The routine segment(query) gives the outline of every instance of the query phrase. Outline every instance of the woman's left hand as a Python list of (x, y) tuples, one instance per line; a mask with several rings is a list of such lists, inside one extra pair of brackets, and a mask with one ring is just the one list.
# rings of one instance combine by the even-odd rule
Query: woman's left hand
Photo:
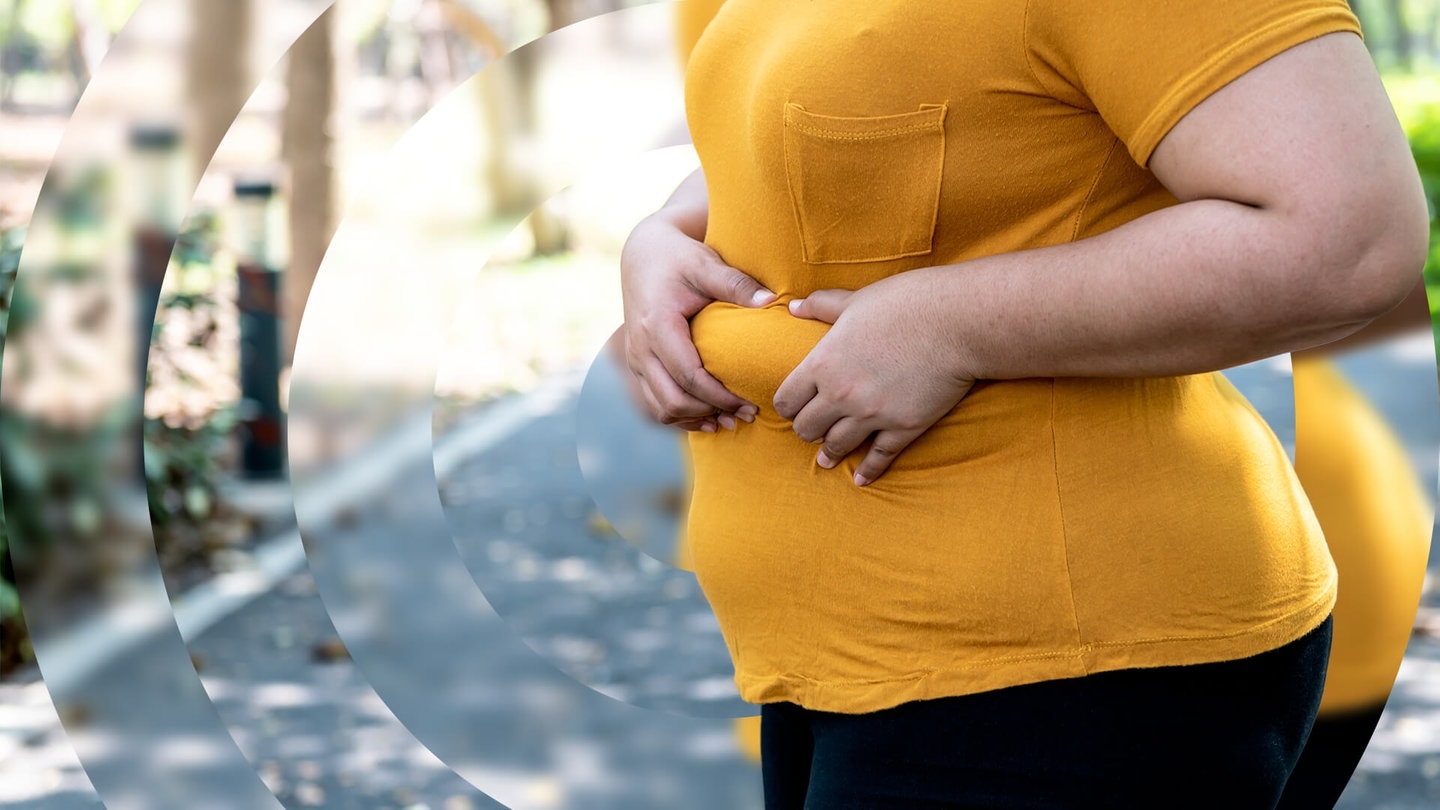
[(937, 277), (922, 270), (895, 275), (853, 292), (839, 289), (821, 290), (789, 304), (792, 315), (834, 324), (828, 333), (784, 381), (773, 398), (777, 413), (793, 422), (795, 433), (808, 442), (823, 442), (816, 463), (831, 469), (873, 435), (873, 444), (855, 472), (855, 484), (863, 486), (879, 478), (907, 447), (968, 395), (975, 381), (960, 350), (946, 334), (942, 313), (935, 311), (932, 285)]

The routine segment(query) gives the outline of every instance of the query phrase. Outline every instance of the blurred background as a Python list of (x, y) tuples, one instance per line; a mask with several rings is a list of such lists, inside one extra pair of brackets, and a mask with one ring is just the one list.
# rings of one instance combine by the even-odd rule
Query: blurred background
[[(677, 440), (638, 419), (602, 346), (621, 322), (617, 256), (627, 234), (696, 164), (685, 134), (672, 3), (584, 0), (0, 0), (0, 301), (5, 319), (0, 439), (5, 528), (0, 540), (0, 800), (13, 807), (288, 807), (437, 807), (758, 807), (758, 776), (728, 718), (740, 714), (723, 645), (692, 576), (672, 567), (685, 496)], [(1342, 807), (1429, 807), (1440, 795), (1440, 597), (1428, 584), (1402, 686)], [(1440, 196), (1440, 4), (1432, 0), (1351, 0), (1421, 168), (1434, 215)], [(1377, 347), (1345, 367), (1390, 418), (1434, 494), (1435, 370), (1429, 337)], [(1433, 238), (1427, 285), (1440, 285), (1440, 238)]]

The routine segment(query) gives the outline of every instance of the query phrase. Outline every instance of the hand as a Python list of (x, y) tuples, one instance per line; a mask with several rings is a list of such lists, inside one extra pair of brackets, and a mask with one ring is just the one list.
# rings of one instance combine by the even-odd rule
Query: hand
[(976, 379), (963, 371), (962, 353), (949, 346), (940, 327), (940, 314), (926, 311), (926, 281), (918, 270), (881, 280), (858, 291), (822, 290), (789, 304), (794, 316), (820, 320), (835, 325), (778, 388), (773, 402), (779, 415), (792, 421), (795, 433), (808, 442), (824, 441), (816, 459), (821, 468), (833, 468), (873, 434), (873, 443), (853, 476), (856, 484), (862, 487), (878, 479), (907, 447), (969, 394)]
[(746, 274), (725, 264), (711, 248), (689, 235), (666, 216), (664, 209), (636, 226), (622, 251), (621, 264), (626, 362), (654, 419), (687, 430), (716, 431), (718, 427), (735, 428), (735, 417), (752, 422), (759, 408), (732, 393), (704, 369), (690, 335), (688, 320), (708, 304), (718, 300), (749, 307), (770, 303), (776, 296)]

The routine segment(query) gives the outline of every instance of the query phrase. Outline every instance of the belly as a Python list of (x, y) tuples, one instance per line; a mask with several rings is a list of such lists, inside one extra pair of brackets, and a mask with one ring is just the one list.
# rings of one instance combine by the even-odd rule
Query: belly
[(721, 302), (714, 303), (706, 307), (691, 320), (692, 336), (705, 368), (734, 392), (756, 404), (773, 416), (771, 401), (780, 384), (829, 330), (829, 325), (822, 322), (794, 317), (788, 312), (786, 299), (782, 299), (765, 307), (752, 309)]
[(740, 669), (752, 672), (819, 673), (834, 682), (912, 679), (938, 667), (973, 668), (1176, 637), (1217, 638), (1300, 611), (1332, 574), (1322, 541), (1278, 442), (1243, 399), (1214, 375), (1161, 379), (985, 381), (906, 450), (880, 480), (860, 489), (851, 480), (864, 448), (830, 471), (814, 464), (817, 446), (800, 440), (769, 403), (777, 386), (825, 334), (826, 325), (794, 318), (781, 306), (753, 310), (725, 305), (708, 307), (692, 321), (692, 331), (703, 362), (728, 387), (762, 407), (756, 422), (715, 434), (691, 433), (694, 485), (688, 528), (695, 568)]
[(836, 632), (862, 633), (867, 660), (853, 660), (853, 676), (873, 675), (876, 655), (900, 677), (909, 675), (903, 646), (940, 635), (957, 656), (1021, 654), (1039, 635), (1058, 645), (1073, 640), (1073, 627), (1065, 614), (1029, 622), (1016, 634), (993, 620), (998, 605), (1052, 605), (1066, 600), (1064, 579), (1033, 574), (1065, 570), (1050, 429), (1052, 380), (981, 382), (961, 404), (907, 449), (882, 479), (860, 489), (851, 480), (865, 447), (830, 471), (814, 464), (817, 446), (801, 440), (770, 405), (775, 389), (825, 334), (828, 325), (792, 317), (782, 304), (756, 310), (713, 304), (694, 319), (691, 330), (705, 366), (732, 390), (760, 406), (758, 419), (731, 432), (690, 436), (696, 478), (688, 528), (696, 571), (730, 643), (751, 646), (756, 627), (785, 627), (784, 648), (826, 650), (827, 666), (834, 667)]

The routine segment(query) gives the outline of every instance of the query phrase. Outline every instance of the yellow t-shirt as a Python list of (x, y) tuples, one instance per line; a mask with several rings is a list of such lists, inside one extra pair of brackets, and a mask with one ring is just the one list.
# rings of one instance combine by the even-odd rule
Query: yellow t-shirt
[(707, 368), (733, 390), (763, 407), (758, 420), (731, 433), (691, 434), (695, 482), (688, 529), (696, 570), (730, 647), (741, 695), (752, 702), (792, 701), (819, 710), (862, 713), (906, 702), (1123, 668), (1211, 662), (1258, 654), (1299, 637), (1325, 619), (1335, 599), (1335, 572), (1319, 529), (1280, 445), (1248, 403), (1217, 374), (1153, 379), (1034, 379), (979, 383), (962, 403), (913, 445), (877, 483), (858, 489), (851, 482), (858, 454), (828, 472), (769, 405), (775, 389), (828, 328), (787, 314), (785, 303), (820, 287), (856, 288), (897, 272), (1085, 238), (1176, 201), (1143, 166), (1167, 129), (1209, 94), (1276, 52), (1325, 33), (1359, 29), (1342, 0), (1232, 0), (1179, 4), (1134, 1), (986, 0), (964, 4), (850, 0), (787, 3), (729, 0), (705, 32), (687, 70), (687, 115), (711, 194), (707, 245), (781, 295), (775, 305), (755, 310), (715, 303), (692, 319), (692, 334)]
[(1339, 596), (1334, 611), (1334, 633), (1321, 709), (1322, 714), (1367, 708), (1384, 702), (1392, 687), (1413, 627), (1429, 552), (1433, 510), (1399, 442), (1383, 419), (1329, 361), (1309, 356), (1294, 363), (1296, 414), (1296, 470), (1320, 521), (1339, 574)]
[(681, 66), (685, 65), (688, 61), (695, 45), (712, 19), (726, 0), (682, 0), (673, 5), (674, 11), (674, 41)]

